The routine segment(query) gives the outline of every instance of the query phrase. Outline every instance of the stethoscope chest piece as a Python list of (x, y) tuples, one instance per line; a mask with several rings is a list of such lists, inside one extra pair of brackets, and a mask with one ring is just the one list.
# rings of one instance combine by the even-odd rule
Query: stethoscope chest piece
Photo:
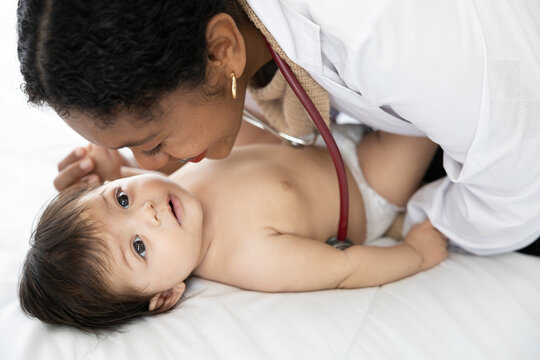
[(325, 243), (339, 250), (344, 250), (353, 245), (353, 244), (350, 240), (346, 238), (345, 240), (338, 240), (336, 235), (328, 239)]

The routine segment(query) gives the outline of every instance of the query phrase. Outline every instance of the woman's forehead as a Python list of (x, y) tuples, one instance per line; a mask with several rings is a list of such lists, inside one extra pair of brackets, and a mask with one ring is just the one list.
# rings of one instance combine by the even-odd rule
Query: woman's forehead
[(106, 127), (100, 126), (94, 121), (90, 115), (81, 112), (77, 112), (63, 118), (67, 125), (91, 143), (111, 149), (139, 146), (152, 141), (158, 136), (164, 126), (163, 122), (157, 120), (144, 123), (131, 121), (126, 115), (119, 114), (115, 121)]

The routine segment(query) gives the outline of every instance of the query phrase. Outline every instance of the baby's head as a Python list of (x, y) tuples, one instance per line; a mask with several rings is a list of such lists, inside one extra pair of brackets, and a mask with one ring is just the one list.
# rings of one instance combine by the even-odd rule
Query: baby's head
[(33, 240), (24, 265), (19, 291), (21, 306), (25, 312), (49, 323), (70, 325), (85, 330), (110, 329), (138, 316), (161, 313), (170, 309), (180, 300), (185, 288), (184, 281), (200, 263), (202, 242), (202, 212), (200, 204), (191, 194), (166, 177), (154, 175), (146, 175), (117, 180), (97, 187), (76, 187), (60, 193), (45, 209), (33, 234)]

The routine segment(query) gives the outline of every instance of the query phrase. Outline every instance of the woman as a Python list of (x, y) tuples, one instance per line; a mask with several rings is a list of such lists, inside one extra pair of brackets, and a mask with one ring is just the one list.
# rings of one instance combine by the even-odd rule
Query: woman
[[(19, 55), (30, 101), (50, 104), (72, 128), (93, 143), (112, 149), (130, 146), (139, 165), (152, 170), (167, 166), (169, 161), (226, 157), (238, 133), (247, 85), (264, 86), (280, 79), (264, 76), (273, 66), (262, 33), (296, 70), (312, 96), (317, 97), (324, 117), (330, 105), (375, 128), (403, 135), (427, 136), (443, 148), (448, 177), (421, 190), (410, 203), (406, 228), (429, 217), (434, 226), (455, 243), (473, 253), (485, 255), (515, 250), (531, 244), (540, 233), (540, 209), (535, 205), (540, 199), (540, 165), (523, 155), (540, 153), (538, 115), (540, 68), (538, 64), (540, 37), (537, 21), (540, 5), (536, 0), (504, 1), (404, 1), (369, 2), (286, 0), (251, 1), (213, 0), (172, 2), (93, 2), (89, 4), (29, 1), (19, 1)], [(61, 164), (56, 186), (62, 188), (92, 171), (92, 166), (76, 171), (79, 159), (72, 153)], [(283, 127), (303, 133), (309, 123), (292, 117)]]

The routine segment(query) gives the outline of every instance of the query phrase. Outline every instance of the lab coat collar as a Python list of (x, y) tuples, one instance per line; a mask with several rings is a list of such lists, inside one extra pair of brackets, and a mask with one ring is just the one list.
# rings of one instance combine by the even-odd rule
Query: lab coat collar
[(265, 1), (251, 0), (246, 0), (251, 8), (273, 36), (290, 60), (312, 73), (318, 75), (322, 73), (322, 67), (320, 41), (320, 27), (292, 8), (282, 1), (275, 1), (269, 0)]

